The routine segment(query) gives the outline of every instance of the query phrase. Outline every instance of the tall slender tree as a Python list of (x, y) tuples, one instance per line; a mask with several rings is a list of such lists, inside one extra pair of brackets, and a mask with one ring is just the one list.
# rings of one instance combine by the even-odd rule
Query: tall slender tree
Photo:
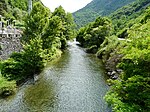
[(38, 2), (34, 4), (33, 7), (33, 8), (30, 14), (26, 17), (25, 22), (25, 27), (23, 39), (24, 42), (29, 42), (29, 40), (34, 38), (38, 36), (39, 35), (41, 36), (43, 32), (43, 30), (46, 25), (46, 23), (47, 23), (50, 16), (50, 10), (49, 10), (43, 6), (44, 5), (40, 3), (42, 2)]

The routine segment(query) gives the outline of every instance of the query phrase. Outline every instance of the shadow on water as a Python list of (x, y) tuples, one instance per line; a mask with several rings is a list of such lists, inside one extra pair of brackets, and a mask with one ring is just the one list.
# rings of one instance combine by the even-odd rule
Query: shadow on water
[(44, 80), (42, 79), (34, 85), (29, 87), (26, 91), (25, 89), (25, 94), (23, 98), (23, 102), (25, 103), (28, 108), (28, 111), (33, 111), (33, 110), (38, 112), (41, 111), (41, 112), (45, 110), (43, 109), (46, 109), (46, 107), (53, 108), (57, 97), (55, 97), (55, 93), (56, 94), (53, 90), (54, 90), (53, 85), (53, 83), (49, 81), (48, 83)]
[(6, 100), (1, 99), (0, 102), (0, 111), (9, 112), (110, 112), (110, 110), (107, 105), (103, 98), (106, 93), (108, 89), (108, 87), (106, 83), (106, 78), (104, 72), (103, 65), (99, 59), (95, 58), (95, 56), (90, 54), (86, 54), (83, 50), (83, 49), (79, 47), (74, 44), (71, 44), (70, 46), (62, 56), (61, 58), (56, 61), (52, 64), (49, 64), (39, 76), (39, 78), (35, 83), (35, 84), (28, 83), (19, 88), (18, 93), (11, 98)]

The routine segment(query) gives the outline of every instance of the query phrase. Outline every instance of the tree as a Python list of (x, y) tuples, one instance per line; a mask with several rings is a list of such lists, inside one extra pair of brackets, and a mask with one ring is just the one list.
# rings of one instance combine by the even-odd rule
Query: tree
[(35, 39), (31, 40), (30, 39), (30, 43), (24, 46), (23, 56), (24, 66), (26, 70), (27, 70), (26, 75), (31, 75), (31, 76), (35, 74), (38, 74), (44, 67), (44, 59), (43, 54), (42, 43), (42, 39), (41, 41), (40, 37), (36, 37)]
[(24, 46), (24, 50), (22, 52), (18, 53), (13, 53), (8, 60), (5, 60), (2, 65), (2, 72), (1, 70), (2, 76), (3, 76), (9, 80), (14, 80), (18, 81), (24, 79), (28, 77), (33, 77), (33, 75), (38, 73), (43, 69), (44, 65), (44, 60), (42, 46), (41, 39), (39, 38), (35, 38), (37, 39), (30, 40), (30, 43)]
[(34, 4), (33, 9), (30, 14), (30, 15), (27, 16), (25, 22), (25, 29), (23, 38), (24, 42), (28, 42), (31, 40), (29, 39), (34, 39), (36, 36), (41, 35), (42, 35), (43, 31), (44, 28), (48, 21), (48, 19), (50, 16), (50, 11), (46, 8), (39, 2), (38, 2)]
[(20, 9), (18, 8), (14, 8), (13, 11), (13, 17), (14, 15), (15, 19), (20, 20), (22, 20), (22, 15), (23, 15)]
[[(50, 49), (54, 46), (53, 45), (57, 38), (59, 38), (60, 41), (62, 37), (63, 39), (63, 25), (60, 17), (58, 16), (53, 16), (53, 17), (49, 19), (47, 26), (45, 28), (43, 36), (42, 34), (43, 45), (43, 49)], [(56, 43), (58, 44), (57, 48), (60, 48), (61, 44), (60, 46), (60, 42)]]
[(60, 7), (56, 8), (52, 14), (52, 16), (59, 16), (61, 19), (64, 25), (66, 21), (66, 13), (62, 6), (58, 6)]
[(63, 38), (61, 38), (61, 43), (62, 43), (61, 47), (62, 49), (66, 48), (67, 44), (67, 40), (73, 39), (75, 36), (74, 37), (75, 33), (75, 26), (73, 18), (71, 14), (72, 13), (66, 13), (62, 6), (59, 6), (59, 7), (55, 9), (56, 10), (52, 13), (52, 17), (55, 16), (61, 17), (60, 18), (62, 22), (63, 28), (62, 29), (62, 33), (63, 37), (62, 35)]
[(78, 35), (77, 34), (77, 39), (81, 44), (82, 46), (83, 44), (83, 47), (89, 48), (89, 51), (96, 53), (98, 49), (103, 42), (105, 38), (110, 36), (112, 28), (111, 23), (111, 22), (108, 18), (98, 17), (95, 21), (89, 24), (83, 28), (80, 29)]
[(130, 39), (130, 41), (126, 42), (126, 47), (125, 45), (123, 49), (121, 49), (120, 54), (124, 55), (121, 61), (118, 66), (120, 68), (124, 71), (123, 72), (120, 76), (120, 79), (116, 81), (112, 81), (113, 85), (110, 90), (107, 94), (106, 97), (106, 101), (110, 104), (111, 104), (114, 111), (117, 112), (149, 112), (150, 110), (150, 95), (149, 97), (150, 89), (150, 77), (149, 79), (150, 73), (150, 46), (150, 33), (149, 35), (150, 29), (150, 19), (146, 17), (150, 14), (146, 12), (150, 9), (147, 9), (144, 14), (143, 14), (136, 19), (140, 22), (138, 23), (134, 23), (133, 26), (128, 29), (128, 39)]
[(0, 15), (4, 16), (4, 12), (7, 10), (7, 6), (8, 4), (6, 0), (1, 0), (0, 3)]

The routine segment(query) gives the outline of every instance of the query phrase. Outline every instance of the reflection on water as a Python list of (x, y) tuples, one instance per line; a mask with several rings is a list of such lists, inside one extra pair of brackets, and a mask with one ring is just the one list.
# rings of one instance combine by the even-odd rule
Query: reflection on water
[(35, 84), (26, 84), (20, 88), (19, 89), (17, 94), (11, 98), (3, 100), (2, 98), (0, 101), (0, 111), (9, 112), (109, 112), (109, 110), (103, 98), (108, 88), (107, 83), (106, 85), (105, 78), (102, 64), (95, 56), (88, 54), (86, 54), (82, 49), (75, 45), (76, 44), (71, 43), (70, 46), (58, 61), (53, 64), (47, 66), (43, 72), (39, 75), (39, 79), (37, 80)]
[(54, 107), (54, 103), (56, 99), (55, 94), (53, 90), (54, 90), (53, 85), (51, 82), (48, 82), (48, 83), (42, 79), (41, 78), (40, 82), (37, 82), (37, 84), (33, 86), (30, 86), (27, 90), (26, 88), (25, 94), (23, 98), (24, 101), (28, 108), (29, 106), (29, 110), (33, 111), (32, 110), (36, 111), (35, 110), (43, 112), (41, 111), (43, 111), (47, 108), (46, 107), (52, 108)]

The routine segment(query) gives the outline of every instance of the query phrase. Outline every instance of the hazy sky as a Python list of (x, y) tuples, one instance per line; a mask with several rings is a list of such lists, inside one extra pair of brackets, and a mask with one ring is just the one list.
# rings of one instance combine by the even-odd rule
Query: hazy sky
[(55, 8), (61, 5), (67, 12), (73, 12), (78, 10), (79, 9), (80, 9), (93, 0), (41, 0), (46, 7), (47, 5), (48, 9), (49, 7), (52, 12), (53, 12)]

